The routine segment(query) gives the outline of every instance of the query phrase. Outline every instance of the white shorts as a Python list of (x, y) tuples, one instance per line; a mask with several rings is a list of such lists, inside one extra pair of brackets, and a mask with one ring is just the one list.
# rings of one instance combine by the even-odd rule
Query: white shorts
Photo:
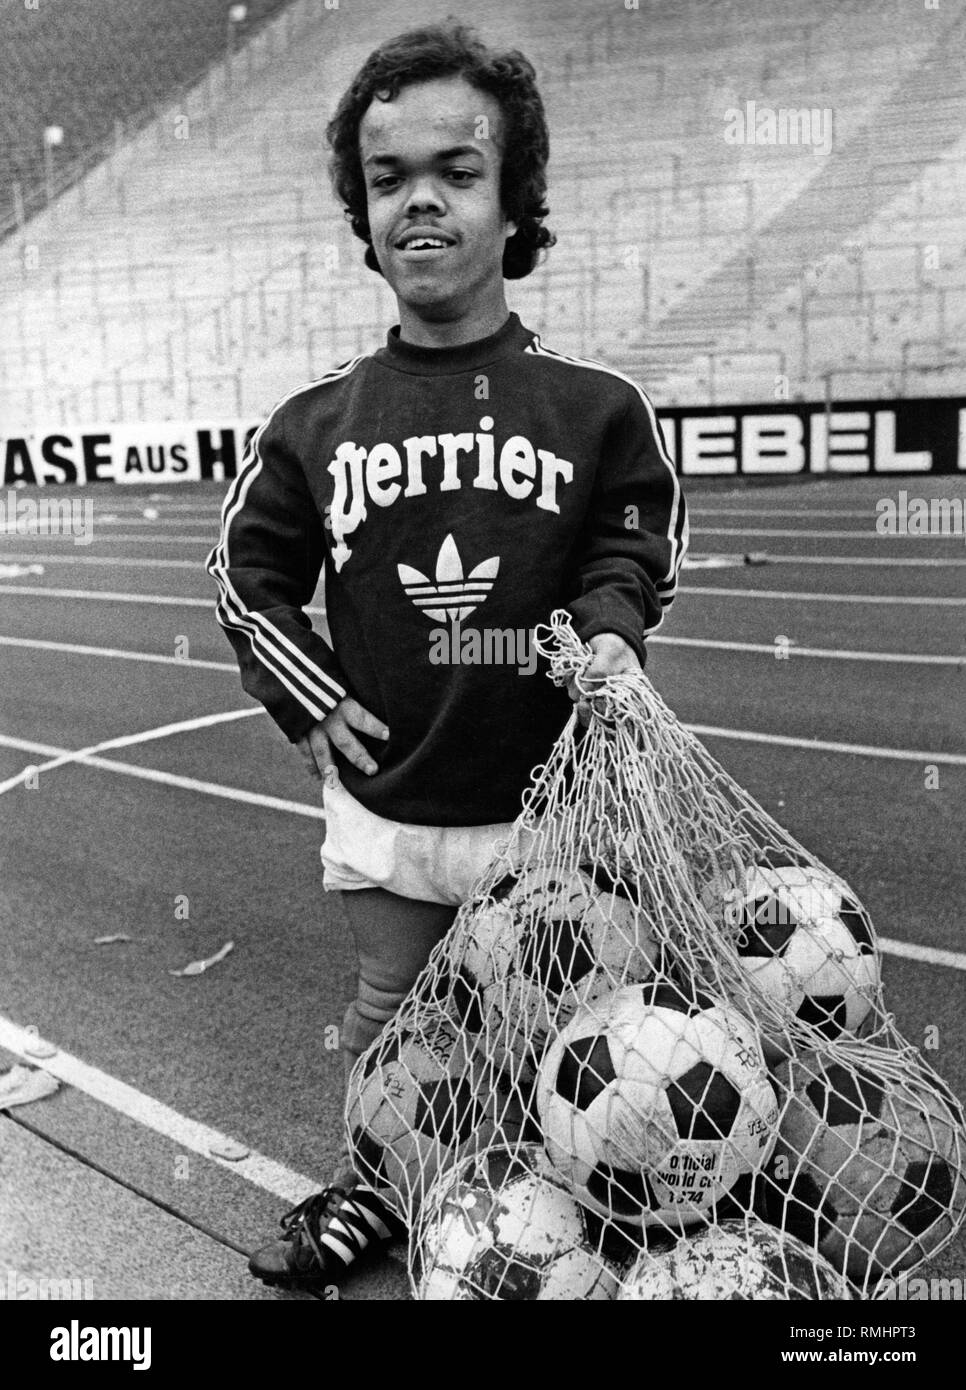
[(351, 890), (378, 887), (408, 898), (457, 906), (467, 900), (495, 854), (498, 843), (509, 841), (514, 822), (468, 827), (443, 827), (405, 824), (379, 817), (364, 807), (339, 782), (332, 788), (324, 784), (323, 799), (327, 830), (320, 852), (324, 870), (323, 885), (326, 890)]

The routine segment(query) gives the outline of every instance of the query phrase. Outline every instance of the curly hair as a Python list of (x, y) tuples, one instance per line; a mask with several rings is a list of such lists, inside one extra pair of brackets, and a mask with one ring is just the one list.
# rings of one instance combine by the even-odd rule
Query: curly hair
[(501, 107), (503, 132), (500, 183), (501, 204), (505, 217), (519, 228), (505, 243), (502, 270), (505, 279), (522, 279), (537, 266), (540, 250), (554, 246), (557, 237), (541, 223), (550, 211), (546, 204), (549, 139), (543, 103), (536, 84), (535, 68), (519, 50), (497, 52), (487, 48), (472, 29), (450, 15), (443, 22), (415, 28), (388, 40), (369, 55), (342, 97), (326, 129), (326, 138), (333, 152), (329, 165), (330, 178), (354, 233), (367, 244), (365, 265), (382, 274), (373, 248), (367, 210), (366, 190), (359, 149), (359, 130), (362, 119), (373, 98), (392, 101), (403, 87), (440, 77), (461, 75), (478, 89), (493, 96)]

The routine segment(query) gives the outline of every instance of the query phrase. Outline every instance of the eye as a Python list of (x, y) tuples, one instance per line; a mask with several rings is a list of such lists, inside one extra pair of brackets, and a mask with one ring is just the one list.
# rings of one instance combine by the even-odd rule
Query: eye
[[(474, 179), (479, 176), (477, 171), (469, 169), (452, 169), (445, 171), (446, 178), (455, 178), (461, 183)], [(399, 182), (399, 175), (384, 175), (374, 180), (371, 186), (375, 189), (384, 190)]]

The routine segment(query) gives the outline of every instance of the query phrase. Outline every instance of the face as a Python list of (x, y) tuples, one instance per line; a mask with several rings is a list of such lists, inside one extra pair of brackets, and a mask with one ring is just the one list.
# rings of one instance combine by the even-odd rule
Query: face
[[(518, 228), (504, 217), (500, 204), (501, 114), (496, 100), (458, 76), (405, 86), (391, 103), (373, 99), (360, 124), (360, 152), (366, 184), (369, 223), (373, 247), (383, 274), (401, 302), (415, 314), (428, 319), (467, 316), (494, 294), (503, 295), (502, 259), (505, 242)], [(418, 228), (435, 229), (446, 244), (438, 249), (407, 249), (398, 242), (407, 231)]]

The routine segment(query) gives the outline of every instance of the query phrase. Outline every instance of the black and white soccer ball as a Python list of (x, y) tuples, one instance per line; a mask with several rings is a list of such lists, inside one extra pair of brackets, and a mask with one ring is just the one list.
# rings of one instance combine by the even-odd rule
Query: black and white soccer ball
[(404, 1204), (419, 1203), (438, 1171), (471, 1147), (482, 1146), (497, 1137), (518, 1138), (523, 1116), (519, 1101), (477, 1051), (456, 1020), (440, 1010), (424, 1007), (415, 1019), (376, 1042), (360, 1060), (349, 1079), (346, 1120), (356, 1170), (376, 1187), (399, 1193)]
[(417, 1241), (423, 1267), (417, 1295), (421, 1300), (494, 1301), (595, 1301), (615, 1298), (618, 1288), (618, 1272), (600, 1252), (588, 1225), (588, 1217), (549, 1162), (540, 1144), (522, 1144), (511, 1147), (492, 1147), (442, 1173), (428, 1195), (420, 1220)]
[(623, 1279), (618, 1301), (733, 1301), (737, 1300), (780, 1301), (847, 1299), (853, 1297), (842, 1277), (831, 1265), (802, 1242), (752, 1217), (712, 1225), (678, 1240), (669, 1251), (642, 1251)]
[[(844, 881), (831, 872), (811, 865), (754, 865), (741, 877), (734, 871), (711, 884), (702, 896), (707, 907), (722, 920), (736, 947), (743, 971), (753, 989), (777, 1006), (780, 1013), (814, 1026), (827, 1039), (855, 1033), (876, 1004), (880, 978), (877, 943), (870, 919)], [(778, 1061), (789, 1050), (780, 1032), (762, 1022), (768, 1060)]]
[(702, 1220), (742, 1179), (749, 1179), (772, 1150), (778, 1106), (754, 1028), (729, 1005), (685, 993), (669, 983), (621, 987), (593, 1005), (582, 1007), (545, 1053), (537, 1081), (536, 1104), (549, 1157), (582, 1202), (606, 1218), (644, 1228), (660, 1223), (675, 1229)]
[(566, 1024), (580, 1004), (602, 997), (620, 983), (652, 979), (662, 954), (639, 905), (610, 877), (598, 882), (589, 868), (554, 871), (544, 868), (529, 868), (519, 875), (508, 875), (452, 938), (449, 972), (457, 982), (456, 1002), (469, 1029), (481, 1028), (486, 1054), (499, 1065), (509, 1068), (519, 1082), (531, 1081), (550, 1036)]
[(813, 1051), (778, 1066), (774, 1078), (782, 1103), (777, 1145), (758, 1182), (767, 1218), (812, 1246), (864, 1291), (874, 1286), (883, 1276), (898, 1273), (928, 1257), (966, 1216), (966, 1187), (962, 1108), (945, 1088), (924, 1079), (896, 1079), (892, 1054), (884, 1053), (881, 1069), (865, 1058), (854, 1064)]

